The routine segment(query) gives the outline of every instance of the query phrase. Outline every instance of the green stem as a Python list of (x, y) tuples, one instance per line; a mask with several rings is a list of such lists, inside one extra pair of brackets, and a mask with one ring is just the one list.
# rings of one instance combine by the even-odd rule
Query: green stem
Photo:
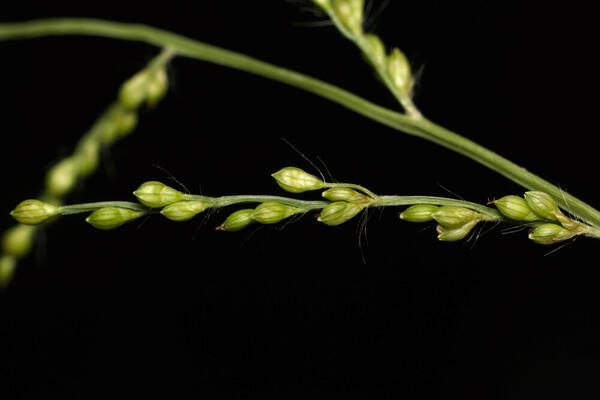
[[(302, 209), (306, 211), (319, 210), (331, 203), (327, 201), (311, 201), (281, 196), (263, 195), (232, 195), (216, 197), (212, 197), (197, 195), (188, 195), (186, 200), (209, 202), (215, 208), (224, 207), (237, 204), (250, 203), (260, 203), (268, 201), (274, 201)], [(379, 196), (368, 206), (375, 207), (400, 206), (418, 204), (450, 205), (463, 207), (471, 209), (487, 216), (494, 220), (508, 221), (495, 209), (478, 204), (462, 200), (441, 197), (427, 196)], [(86, 203), (61, 206), (59, 209), (61, 215), (68, 215), (95, 211), (95, 210), (108, 207), (125, 208), (137, 211), (149, 211), (148, 208), (138, 203), (122, 201), (106, 201), (102, 202)]]
[(135, 211), (141, 211), (148, 212), (149, 210), (148, 208), (138, 203), (122, 201), (106, 201), (104, 202), (84, 203), (71, 205), (67, 205), (59, 207), (59, 211), (60, 215), (69, 215), (90, 212), (103, 208), (111, 207), (118, 208), (124, 208), (129, 209)]
[[(311, 201), (281, 196), (263, 195), (232, 195), (216, 197), (212, 197), (197, 195), (188, 195), (186, 200), (201, 201), (209, 203), (215, 208), (224, 207), (237, 204), (250, 203), (260, 203), (268, 201), (274, 201), (309, 211), (321, 209), (331, 203), (328, 201)], [(478, 204), (462, 200), (441, 197), (425, 196), (379, 196), (368, 206), (375, 207), (400, 206), (418, 204), (450, 205), (468, 208), (481, 213), (496, 220), (505, 220), (499, 212), (495, 209)], [(85, 203), (61, 206), (59, 209), (61, 215), (68, 215), (95, 211), (95, 210), (108, 207), (125, 208), (137, 211), (149, 211), (148, 208), (138, 203), (123, 201), (106, 201), (102, 202)]]
[[(374, 201), (370, 203), (367, 207), (379, 207), (404, 206), (418, 204), (430, 204), (442, 206), (447, 205), (469, 208), (482, 214), (485, 221), (494, 221), (520, 225), (535, 226), (544, 222), (539, 221), (524, 223), (507, 219), (495, 209), (467, 201), (441, 197), (427, 196), (399, 196), (390, 195), (386, 196), (377, 196)], [(332, 203), (326, 201), (309, 201), (280, 196), (262, 195), (235, 195), (215, 197), (196, 195), (187, 195), (185, 200), (201, 201), (210, 203), (212, 207), (217, 208), (246, 203), (260, 203), (268, 201), (274, 201), (301, 209), (305, 212), (319, 210)], [(137, 203), (122, 201), (106, 201), (102, 202), (87, 203), (68, 205), (59, 207), (59, 215), (69, 215), (92, 212), (99, 209), (110, 207), (123, 208), (146, 213), (155, 213), (156, 211)], [(600, 230), (581, 224), (581, 230), (577, 233), (600, 240)]]
[(474, 142), (424, 118), (414, 120), (414, 125), (428, 133), (427, 139), (468, 157), (493, 170), (525, 188), (542, 191), (551, 195), (563, 209), (584, 221), (595, 227), (600, 229), (600, 212), (586, 203), (564, 191), (546, 180), (490, 150)]
[(379, 196), (373, 204), (372, 202), (372, 206), (398, 206), (420, 204), (430, 204), (444, 206), (442, 205), (456, 206), (468, 208), (478, 212), (490, 218), (488, 219), (508, 222), (512, 222), (505, 218), (495, 209), (478, 204), (462, 200), (441, 197), (427, 196)]
[(413, 117), (420, 117), (421, 114), (414, 104), (411, 98), (401, 91), (398, 88), (393, 82), (389, 75), (385, 66), (380, 64), (372, 50), (363, 35), (356, 35), (349, 31), (339, 19), (336, 14), (330, 7), (326, 12), (332, 21), (334, 25), (342, 35), (354, 43), (362, 52), (374, 69), (377, 75), (383, 83), (405, 110), (407, 114)]
[(209, 62), (248, 72), (306, 90), (340, 104), (358, 113), (383, 124), (415, 134), (420, 132), (410, 124), (411, 118), (370, 102), (345, 90), (306, 75), (261, 61), (245, 55), (206, 44), (174, 33), (144, 25), (120, 23), (93, 19), (64, 18), (38, 20), (22, 23), (0, 24), (0, 40), (31, 38), (53, 35), (80, 35), (101, 36), (127, 40), (141, 41), (158, 46), (171, 48), (175, 54)]
[(400, 131), (426, 139), (469, 157), (528, 189), (544, 191), (552, 195), (562, 208), (568, 210), (577, 217), (595, 227), (600, 229), (600, 212), (582, 201), (567, 193), (545, 180), (491, 151), (422, 117), (412, 117), (384, 108), (342, 89), (302, 74), (257, 60), (245, 55), (222, 49), (163, 30), (142, 25), (117, 23), (91, 19), (49, 19), (22, 23), (0, 24), (0, 40), (71, 34), (102, 36), (131, 40), (142, 41), (162, 47), (170, 47), (177, 54), (249, 72), (309, 91), (346, 107), (364, 116)]
[(151, 74), (154, 73), (167, 65), (176, 54), (175, 49), (170, 46), (166, 46), (157, 56), (150, 61), (145, 69), (147, 71)]
[(235, 195), (216, 197), (211, 197), (196, 195), (187, 196), (189, 200), (197, 200), (210, 203), (214, 207), (223, 207), (236, 204), (245, 203), (259, 203), (269, 201), (273, 201), (303, 209), (307, 211), (321, 209), (330, 203), (323, 201), (310, 201), (302, 200), (280, 196), (262, 195)]

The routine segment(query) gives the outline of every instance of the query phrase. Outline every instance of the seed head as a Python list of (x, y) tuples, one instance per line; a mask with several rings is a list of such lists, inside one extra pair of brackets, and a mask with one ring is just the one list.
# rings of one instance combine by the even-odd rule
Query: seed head
[(99, 143), (95, 140), (86, 140), (80, 144), (77, 150), (77, 169), (80, 176), (87, 176), (93, 173), (97, 169), (99, 162), (99, 157), (100, 147)]
[(153, 107), (166, 95), (168, 88), (168, 80), (166, 70), (163, 68), (161, 68), (152, 75), (147, 83), (146, 94), (146, 100), (149, 106)]
[(472, 220), (462, 225), (453, 228), (449, 228), (442, 225), (437, 225), (438, 239), (441, 241), (445, 241), (452, 242), (460, 240), (466, 237), (470, 232), (477, 224), (480, 220)]
[(455, 206), (442, 206), (432, 213), (432, 217), (441, 225), (445, 228), (458, 228), (469, 222), (481, 220), (481, 215), (474, 211), (466, 208)]
[(554, 221), (557, 220), (555, 213), (561, 213), (555, 200), (548, 194), (544, 192), (536, 191), (529, 191), (524, 194), (524, 197), (529, 207), (534, 213), (543, 218)]
[(264, 224), (274, 224), (295, 214), (302, 213), (301, 209), (272, 201), (268, 201), (260, 204), (256, 207), (251, 217), (257, 222)]
[(163, 208), (160, 213), (170, 220), (179, 222), (182, 221), (186, 221), (192, 218), (206, 209), (210, 207), (210, 204), (202, 201), (189, 200), (189, 201), (183, 200), (185, 201), (179, 201), (168, 205)]
[(126, 136), (134, 130), (137, 125), (138, 121), (138, 114), (134, 111), (126, 111), (119, 113), (116, 117), (116, 128), (117, 132), (121, 137)]
[(139, 186), (133, 193), (141, 203), (149, 207), (156, 208), (163, 207), (182, 200), (186, 197), (183, 193), (160, 182), (156, 181), (148, 181)]
[(78, 174), (77, 166), (77, 160), (72, 157), (64, 159), (52, 167), (48, 172), (46, 176), (46, 184), (48, 192), (55, 197), (61, 197), (72, 190), (76, 182)]
[(362, 33), (362, 31), (364, 0), (333, 0), (333, 11), (342, 24), (352, 33), (357, 36)]
[(98, 136), (100, 142), (104, 145), (110, 145), (114, 143), (120, 136), (118, 125), (118, 119), (121, 114), (123, 109), (120, 109), (105, 118), (99, 123), (97, 136)]
[(539, 244), (545, 245), (549, 245), (557, 243), (572, 238), (576, 234), (559, 225), (552, 223), (546, 223), (544, 224), (538, 225), (535, 229), (530, 232), (528, 238)]
[(433, 213), (437, 211), (439, 207), (435, 205), (427, 204), (419, 204), (411, 206), (402, 212), (399, 216), (402, 219), (411, 222), (419, 223), (433, 221)]
[(316, 190), (323, 188), (325, 183), (315, 176), (310, 174), (299, 168), (293, 167), (286, 167), (270, 175), (276, 180), (276, 181), (280, 187), (289, 192), (296, 193), (300, 193), (305, 191)]
[(95, 211), (87, 217), (85, 221), (98, 229), (107, 230), (114, 229), (126, 223), (134, 220), (144, 215), (146, 213), (142, 211), (136, 211), (124, 208), (110, 207), (102, 208)]
[(16, 257), (21, 257), (25, 255), (30, 251), (33, 241), (33, 235), (35, 228), (31, 226), (19, 224), (8, 229), (2, 237), (2, 251), (6, 254)]
[(504, 216), (517, 221), (535, 221), (541, 218), (535, 214), (524, 199), (518, 196), (512, 195), (508, 195), (494, 201), (494, 203), (497, 208)]
[(568, 217), (559, 211), (560, 212), (554, 212), (553, 214), (561, 225), (568, 230), (574, 233), (582, 233), (586, 231), (586, 226), (583, 224)]
[(38, 225), (50, 218), (59, 214), (60, 212), (58, 207), (35, 199), (30, 199), (19, 203), (15, 209), (10, 212), (10, 215), (22, 224), (31, 225)]
[(407, 95), (410, 95), (414, 82), (412, 76), (410, 64), (404, 53), (397, 48), (394, 48), (388, 57), (387, 63), (388, 73), (394, 84), (399, 90)]
[(329, 204), (323, 208), (319, 217), (318, 221), (330, 226), (334, 226), (342, 224), (352, 218), (360, 212), (365, 207), (362, 205), (341, 201), (337, 201)]
[(360, 204), (368, 203), (373, 200), (368, 196), (358, 192), (350, 188), (342, 187), (334, 187), (323, 192), (321, 196), (331, 201), (345, 201)]
[(243, 209), (235, 212), (228, 216), (224, 222), (220, 226), (216, 228), (217, 230), (230, 231), (238, 231), (246, 227), (251, 224), (253, 220), (252, 216), (254, 212), (254, 209)]
[(122, 106), (128, 109), (132, 109), (136, 108), (146, 99), (147, 85), (149, 79), (149, 75), (148, 71), (144, 70), (137, 73), (127, 80), (121, 87), (119, 95), (119, 101)]
[(386, 53), (385, 46), (379, 37), (375, 35), (369, 33), (363, 35), (364, 40), (365, 39), (370, 52), (373, 56), (376, 66), (384, 66), (386, 58)]

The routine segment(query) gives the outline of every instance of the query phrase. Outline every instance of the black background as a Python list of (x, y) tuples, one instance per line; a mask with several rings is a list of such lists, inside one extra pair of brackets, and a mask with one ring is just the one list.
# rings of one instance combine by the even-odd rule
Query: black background
[[(100, 392), (233, 393), (242, 398), (255, 393), (378, 393), (378, 397), (431, 398), (449, 397), (518, 399), (591, 396), (600, 371), (597, 242), (581, 239), (555, 252), (527, 241), (526, 232), (504, 234), (500, 227), (466, 243), (438, 243), (433, 225), (415, 225), (399, 221), (396, 210), (370, 211), (366, 236), (359, 248), (359, 219), (335, 228), (319, 225), (310, 215), (293, 224), (227, 233), (213, 231), (231, 210), (178, 225), (158, 216), (108, 232), (94, 230), (78, 216), (63, 218), (38, 236), (36, 250), (20, 264), (14, 282), (0, 297), (0, 381), (7, 398), (55, 392), (84, 397)], [(189, 59), (175, 58), (170, 67), (171, 91), (156, 110), (143, 110), (137, 132), (105, 153), (101, 170), (70, 195), (70, 203), (109, 200), (132, 200), (131, 192), (146, 179), (170, 180), (158, 164), (193, 191), (211, 195), (246, 193), (282, 194), (269, 174), (290, 164), (317, 172), (281, 138), (285, 138), (312, 160), (322, 159), (336, 180), (362, 183), (378, 193), (454, 196), (444, 189), (477, 203), (508, 194), (522, 194), (523, 189), (474, 162), (425, 141), (393, 131), (313, 95), (262, 78)], [(403, 49), (420, 75), (414, 101), (429, 118), (491, 148), (597, 206), (596, 100), (588, 94), (597, 93), (596, 31), (591, 24), (592, 11), (575, 7), (526, 9), (513, 5), (460, 7), (390, 1), (379, 17), (369, 19), (366, 29), (380, 34), (387, 45)], [(78, 138), (114, 98), (121, 82), (140, 68), (158, 51), (149, 45), (101, 38), (62, 37), (0, 43), (0, 83), (2, 90), (2, 186), (0, 225), (7, 228), (12, 222), (7, 212), (21, 200), (37, 195), (48, 166), (71, 151)], [(186, 7), (146, 5), (137, 9), (71, 8), (2, 11), (2, 22), (53, 16), (87, 16), (151, 24), (318, 77), (393, 109), (397, 106), (352, 46), (330, 27), (313, 26), (324, 19), (307, 12), (306, 3), (277, 1), (212, 1)], [(372, 12), (383, 3), (373, 0)]]

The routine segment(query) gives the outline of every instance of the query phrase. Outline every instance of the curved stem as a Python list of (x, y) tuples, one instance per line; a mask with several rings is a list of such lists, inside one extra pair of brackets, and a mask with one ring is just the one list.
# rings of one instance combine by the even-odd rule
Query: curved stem
[(171, 48), (175, 54), (189, 57), (248, 72), (306, 90), (340, 104), (362, 115), (386, 125), (395, 127), (407, 132), (418, 134), (419, 130), (411, 126), (409, 117), (377, 105), (338, 87), (300, 73), (267, 63), (242, 54), (227, 50), (160, 29), (138, 24), (130, 24), (83, 18), (63, 18), (38, 20), (22, 23), (0, 24), (0, 40), (31, 38), (53, 35), (80, 35), (101, 36), (128, 40), (141, 41), (158, 46)]
[(22, 23), (0, 24), (0, 40), (56, 35), (76, 34), (102, 36), (124, 39), (142, 41), (162, 47), (170, 47), (177, 54), (210, 62), (249, 72), (275, 80), (309, 91), (346, 107), (364, 116), (400, 131), (420, 137), (462, 154), (488, 167), (515, 182), (527, 188), (546, 192), (553, 196), (563, 209), (568, 210), (577, 217), (595, 227), (600, 229), (600, 212), (584, 202), (563, 191), (556, 186), (493, 152), (422, 117), (410, 117), (377, 105), (349, 92), (311, 77), (257, 60), (247, 56), (203, 43), (163, 30), (142, 25), (119, 23), (90, 19), (49, 19)]
[(71, 205), (67, 205), (59, 207), (59, 211), (60, 215), (69, 215), (90, 212), (103, 208), (111, 207), (120, 208), (124, 208), (129, 209), (135, 211), (142, 211), (146, 212), (150, 210), (146, 207), (138, 203), (122, 201), (106, 201), (104, 202), (84, 203)]

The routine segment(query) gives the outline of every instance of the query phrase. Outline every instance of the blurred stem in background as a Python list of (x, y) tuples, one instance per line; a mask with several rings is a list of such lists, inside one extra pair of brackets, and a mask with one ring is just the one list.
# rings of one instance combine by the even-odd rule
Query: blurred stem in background
[[(137, 127), (139, 109), (144, 103), (153, 108), (166, 93), (168, 88), (166, 66), (175, 54), (171, 48), (166, 48), (141, 70), (128, 79), (121, 87), (117, 100), (108, 107), (81, 138), (70, 155), (60, 160), (48, 170), (43, 190), (36, 198), (52, 204), (60, 205), (79, 183), (97, 170), (99, 164), (101, 151), (129, 135)], [(12, 278), (19, 259), (25, 257), (31, 250), (35, 234), (39, 227), (18, 224), (9, 228), (1, 235), (2, 251), (0, 255), (0, 288), (6, 286)]]

